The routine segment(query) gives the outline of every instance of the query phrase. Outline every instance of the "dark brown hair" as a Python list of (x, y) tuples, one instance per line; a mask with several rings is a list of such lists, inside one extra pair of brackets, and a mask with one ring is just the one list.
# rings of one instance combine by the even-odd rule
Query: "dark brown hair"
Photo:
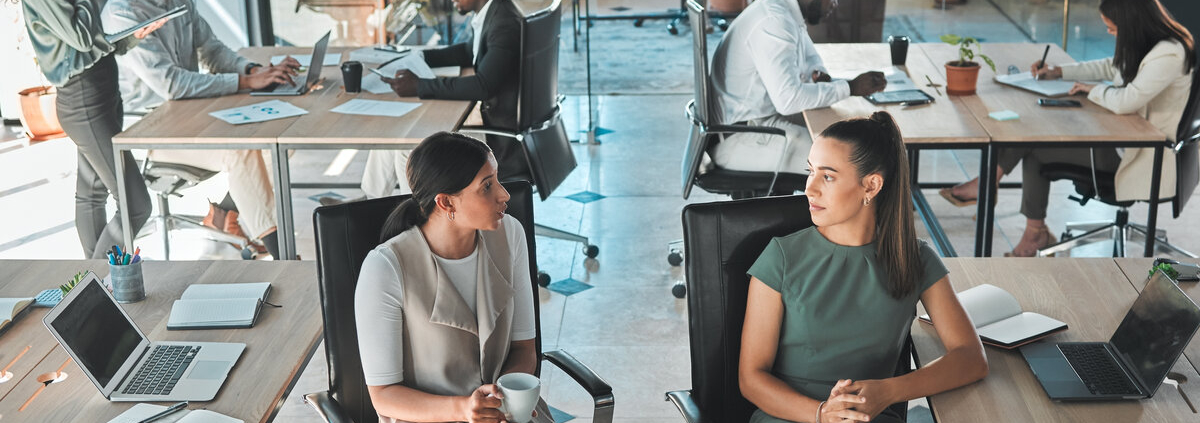
[(1103, 16), (1113, 22), (1117, 29), (1116, 46), (1113, 58), (1113, 65), (1120, 71), (1124, 84), (1130, 83), (1136, 76), (1141, 62), (1153, 47), (1161, 41), (1172, 39), (1183, 45), (1185, 52), (1184, 74), (1190, 73), (1196, 59), (1192, 34), (1172, 17), (1165, 9), (1158, 0), (1102, 0), (1098, 8)]
[(413, 149), (406, 166), (406, 177), (412, 192), (411, 197), (404, 201), (391, 212), (382, 229), (380, 241), (385, 241), (413, 227), (424, 224), (436, 208), (436, 195), (441, 194), (455, 194), (470, 186), (478, 173), (487, 161), (491, 150), (484, 142), (458, 133), (440, 132), (425, 139)]
[(867, 118), (856, 118), (834, 123), (821, 133), (822, 137), (836, 140), (851, 146), (850, 161), (856, 168), (859, 179), (876, 172), (882, 176), (883, 184), (877, 196), (872, 200), (875, 204), (875, 229), (876, 257), (883, 265), (887, 275), (886, 288), (891, 296), (898, 299), (907, 296), (915, 290), (923, 269), (919, 255), (920, 249), (915, 231), (908, 161), (905, 147), (897, 125), (890, 114), (879, 110)]

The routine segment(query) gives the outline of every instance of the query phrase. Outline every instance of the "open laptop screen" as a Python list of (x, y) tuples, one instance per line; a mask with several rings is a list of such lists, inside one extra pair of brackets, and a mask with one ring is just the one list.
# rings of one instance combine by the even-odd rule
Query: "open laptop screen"
[(1152, 393), (1162, 382), (1171, 367), (1181, 354), (1200, 326), (1200, 308), (1167, 277), (1160, 271), (1156, 271), (1147, 284), (1109, 341), (1131, 365), (1132, 369)]
[(107, 386), (116, 373), (142, 341), (142, 337), (103, 290), (102, 284), (97, 283), (78, 284), (77, 289), (84, 290), (50, 323), (59, 334), (63, 341), (102, 387)]

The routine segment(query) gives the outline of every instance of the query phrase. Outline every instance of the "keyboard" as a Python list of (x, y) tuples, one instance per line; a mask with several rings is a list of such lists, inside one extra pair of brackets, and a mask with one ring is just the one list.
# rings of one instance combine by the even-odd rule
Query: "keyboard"
[(135, 375), (122, 391), (123, 394), (140, 395), (168, 395), (181, 378), (201, 347), (197, 346), (173, 345), (157, 345), (150, 354), (148, 359), (144, 361)]
[(1107, 350), (1103, 344), (1060, 344), (1059, 348), (1091, 393), (1101, 395), (1141, 395), (1136, 387), (1130, 382), (1128, 377), (1118, 365), (1113, 357)]
[(306, 82), (306, 75), (300, 75), (293, 79), (295, 85), (276, 83), (274, 83), (253, 92), (262, 93), (297, 93), (304, 89)]

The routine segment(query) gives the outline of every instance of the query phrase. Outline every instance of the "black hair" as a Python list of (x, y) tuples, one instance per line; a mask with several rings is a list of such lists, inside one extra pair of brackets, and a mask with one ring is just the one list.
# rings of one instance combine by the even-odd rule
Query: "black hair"
[(1100, 13), (1117, 27), (1116, 46), (1113, 58), (1113, 65), (1119, 70), (1125, 85), (1132, 82), (1136, 75), (1143, 59), (1156, 44), (1164, 40), (1173, 39), (1182, 44), (1185, 50), (1184, 74), (1189, 74), (1196, 60), (1192, 34), (1166, 11), (1158, 0), (1102, 0), (1099, 6)]
[(458, 133), (440, 132), (426, 138), (413, 149), (407, 163), (406, 177), (413, 194), (393, 210), (383, 226), (380, 241), (385, 241), (415, 226), (423, 225), (436, 209), (436, 198), (438, 194), (456, 194), (472, 184), (481, 168), (487, 163), (491, 150), (484, 142)]
[(898, 299), (906, 296), (914, 291), (923, 272), (918, 241), (916, 235), (911, 197), (910, 176), (906, 151), (901, 134), (892, 116), (886, 112), (879, 111), (866, 118), (856, 118), (833, 123), (821, 133), (821, 137), (837, 140), (850, 146), (851, 150), (849, 161), (856, 167), (859, 179), (876, 172), (882, 176), (883, 184), (878, 194), (871, 201), (875, 203), (876, 258), (883, 264), (888, 277), (886, 288), (891, 296)]

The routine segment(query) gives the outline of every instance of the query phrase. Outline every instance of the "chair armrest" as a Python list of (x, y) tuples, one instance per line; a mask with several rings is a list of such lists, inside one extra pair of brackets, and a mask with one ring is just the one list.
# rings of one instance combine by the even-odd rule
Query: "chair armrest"
[(713, 125), (708, 127), (707, 130), (710, 133), (756, 133), (772, 135), (785, 136), (786, 138), (786, 133), (783, 129), (769, 126), (758, 126), (735, 124), (729, 125)]
[(592, 423), (612, 423), (615, 404), (611, 386), (592, 370), (564, 351), (557, 350), (543, 353), (544, 359), (564, 371), (587, 391), (593, 397), (594, 407)]
[(522, 134), (484, 126), (464, 126), (459, 128), (457, 132), (483, 133), (484, 134), (495, 135), (514, 139), (520, 142), (523, 138)]
[(666, 393), (666, 400), (672, 402), (677, 408), (687, 423), (698, 423), (702, 422), (701, 413), (698, 407), (691, 395), (691, 391), (671, 391)]
[(354, 423), (328, 391), (321, 391), (304, 395), (304, 402), (310, 405), (324, 422), (329, 423)]

